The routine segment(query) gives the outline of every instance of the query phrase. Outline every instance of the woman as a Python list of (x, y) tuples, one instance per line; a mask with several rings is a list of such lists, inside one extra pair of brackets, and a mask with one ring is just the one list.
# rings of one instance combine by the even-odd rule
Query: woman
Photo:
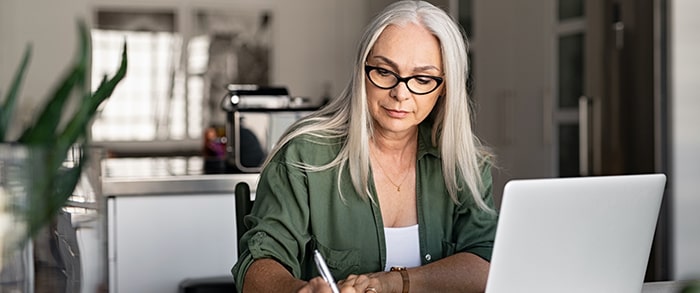
[(497, 220), (493, 207), (489, 158), (471, 131), (466, 82), (468, 69), (465, 39), (460, 29), (445, 12), (425, 2), (401, 1), (388, 6), (368, 27), (362, 38), (353, 78), (343, 93), (324, 108), (292, 126), (269, 157), (262, 172), (252, 213), (245, 220), (250, 229), (241, 239), (242, 254), (232, 271), (239, 289), (248, 292), (331, 292), (328, 284), (320, 277), (313, 260), (313, 249), (318, 249), (325, 258), (341, 292), (463, 292), (484, 291)]

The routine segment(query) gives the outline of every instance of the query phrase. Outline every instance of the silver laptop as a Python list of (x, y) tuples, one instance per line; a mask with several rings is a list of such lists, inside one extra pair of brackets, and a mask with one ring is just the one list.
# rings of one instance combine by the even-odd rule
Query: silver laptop
[(488, 293), (515, 292), (632, 292), (637, 293), (641, 291), (666, 180), (666, 176), (661, 174), (546, 179), (511, 180), (505, 186), (486, 291)]

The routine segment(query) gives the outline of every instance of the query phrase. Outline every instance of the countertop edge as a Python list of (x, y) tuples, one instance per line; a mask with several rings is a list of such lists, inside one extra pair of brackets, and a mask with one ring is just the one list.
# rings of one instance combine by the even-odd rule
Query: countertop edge
[(246, 182), (253, 193), (257, 185), (259, 173), (252, 173), (250, 174), (223, 174), (201, 175), (187, 175), (163, 177), (143, 178), (103, 178), (102, 185), (102, 194), (107, 197), (124, 196), (165, 195), (192, 194), (209, 194), (216, 193), (233, 194), (236, 185), (240, 182)]

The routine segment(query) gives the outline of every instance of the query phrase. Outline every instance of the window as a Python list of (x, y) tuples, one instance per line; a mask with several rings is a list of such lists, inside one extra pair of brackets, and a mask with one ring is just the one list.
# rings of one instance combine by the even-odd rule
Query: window
[(95, 144), (103, 146), (118, 156), (196, 154), (200, 151), (204, 126), (216, 125), (223, 126), (226, 113), (218, 106), (226, 91), (226, 85), (232, 83), (248, 83), (267, 84), (269, 73), (269, 35), (266, 30), (270, 15), (265, 10), (254, 13), (247, 11), (222, 11), (218, 9), (197, 9), (190, 11), (189, 24), (181, 23), (176, 10), (144, 11), (104, 9), (97, 11), (95, 25), (92, 31), (92, 87), (96, 89), (105, 73), (111, 75), (118, 67), (119, 57), (124, 41), (127, 41), (129, 65), (127, 75), (101, 109), (93, 124), (91, 136)]

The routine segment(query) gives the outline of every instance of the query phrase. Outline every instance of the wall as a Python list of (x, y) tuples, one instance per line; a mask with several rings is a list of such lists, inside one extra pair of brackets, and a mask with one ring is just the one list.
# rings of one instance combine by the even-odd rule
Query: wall
[[(547, 89), (550, 85), (548, 80), (550, 53), (549, 40), (552, 30), (550, 21), (552, 10), (548, 8), (546, 0), (530, 1), (509, 0), (511, 1), (474, 1), (473, 11), (474, 31), (471, 41), (472, 67), (474, 78), (474, 92), (473, 97), (476, 101), (476, 132), (485, 144), (493, 149), (496, 154), (498, 168), (494, 170), (494, 196), (499, 204), (505, 182), (514, 178), (524, 178), (551, 177), (551, 146), (552, 142), (546, 134), (549, 128), (543, 128), (544, 104), (547, 99), (552, 99)], [(505, 5), (512, 9), (502, 9)]]
[[(84, 0), (59, 1), (37, 0), (38, 1), (2, 0), (0, 4), (0, 94), (5, 95), (27, 44), (31, 43), (33, 47), (31, 59), (22, 89), (18, 107), (20, 111), (16, 113), (14, 121), (27, 121), (37, 102), (45, 97), (56, 81), (55, 77), (65, 71), (75, 52), (77, 37), (75, 19), (81, 15), (85, 15), (85, 4)], [(12, 133), (17, 133), (17, 124), (12, 124), (16, 127)]]
[(700, 35), (698, 31), (700, 20), (697, 16), (697, 11), (700, 11), (700, 2), (693, 0), (671, 0), (669, 10), (670, 14), (670, 55), (669, 64), (670, 78), (671, 144), (671, 175), (669, 183), (673, 191), (672, 205), (673, 245), (673, 271), (674, 279), (700, 279), (700, 179), (700, 130), (698, 126), (700, 122), (700, 99), (698, 95), (700, 91), (700, 44)]

